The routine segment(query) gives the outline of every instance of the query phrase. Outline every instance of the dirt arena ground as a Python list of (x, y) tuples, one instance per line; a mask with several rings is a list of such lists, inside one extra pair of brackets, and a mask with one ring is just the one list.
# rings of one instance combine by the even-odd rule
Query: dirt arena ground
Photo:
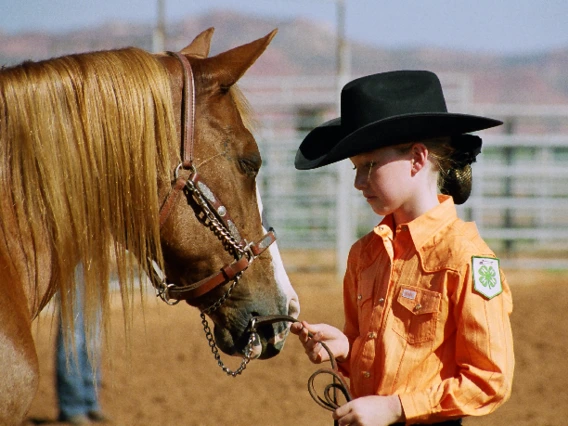
[[(125, 349), (121, 310), (112, 313), (111, 344), (104, 352), (102, 406), (115, 426), (172, 426), (183, 425), (224, 426), (333, 425), (329, 411), (323, 410), (313, 402), (306, 389), (306, 381), (316, 368), (306, 358), (296, 338), (289, 339), (282, 354), (272, 360), (251, 362), (242, 376), (235, 378), (227, 377), (216, 364), (205, 339), (197, 310), (184, 305), (170, 307), (149, 296), (144, 307), (134, 313), (134, 325), (130, 338), (130, 349)], [(469, 418), (463, 424), (470, 426), (562, 426), (568, 417), (568, 273), (552, 272), (505, 271), (512, 286), (515, 306), (512, 319), (515, 342), (516, 370), (512, 398), (492, 415), (482, 418)], [(341, 286), (334, 274), (295, 271), (289, 275), (299, 295), (302, 306), (301, 318), (313, 322), (325, 322), (342, 327)], [(25, 425), (40, 424), (58, 425), (54, 386), (53, 364), (55, 325), (52, 312), (44, 312), (34, 329), (41, 366), (40, 388)], [(225, 357), (225, 362), (235, 369), (239, 360)], [(319, 262), (317, 258), (304, 257), (304, 262)], [(285, 261), (297, 261), (284, 254)]]

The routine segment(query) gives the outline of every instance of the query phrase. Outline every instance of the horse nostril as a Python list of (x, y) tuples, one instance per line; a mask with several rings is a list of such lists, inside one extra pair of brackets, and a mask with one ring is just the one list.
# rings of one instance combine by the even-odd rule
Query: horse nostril
[(300, 311), (300, 304), (298, 300), (294, 298), (290, 300), (290, 302), (288, 306), (288, 315), (293, 317), (297, 319), (299, 317)]

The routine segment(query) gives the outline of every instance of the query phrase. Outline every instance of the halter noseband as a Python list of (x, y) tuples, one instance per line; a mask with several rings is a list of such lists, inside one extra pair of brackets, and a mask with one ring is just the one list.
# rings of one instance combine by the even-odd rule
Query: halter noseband
[[(177, 58), (182, 65), (183, 73), (182, 114), (181, 125), (182, 161), (176, 168), (174, 172), (174, 182), (160, 209), (159, 216), (160, 228), (165, 224), (177, 201), (182, 193), (186, 195), (188, 202), (193, 201), (204, 216), (204, 222), (221, 241), (226, 251), (232, 254), (235, 258), (234, 262), (226, 265), (218, 272), (197, 282), (182, 286), (168, 283), (165, 274), (154, 264), (152, 271), (152, 281), (157, 291), (158, 296), (168, 304), (175, 304), (182, 300), (191, 300), (203, 295), (219, 286), (233, 282), (225, 295), (218, 301), (203, 311), (209, 313), (216, 309), (228, 297), (230, 292), (252, 261), (268, 248), (276, 239), (275, 232), (271, 229), (257, 242), (249, 242), (241, 236), (236, 225), (225, 207), (220, 200), (202, 180), (193, 162), (195, 117), (195, 93), (193, 72), (189, 61), (183, 54), (176, 52), (168, 52), (168, 54)], [(182, 169), (190, 173), (181, 173)]]

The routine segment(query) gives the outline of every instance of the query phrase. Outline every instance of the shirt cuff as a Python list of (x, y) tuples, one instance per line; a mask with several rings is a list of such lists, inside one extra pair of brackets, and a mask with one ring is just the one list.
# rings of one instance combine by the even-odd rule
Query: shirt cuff
[(427, 421), (433, 412), (432, 406), (429, 398), (427, 394), (420, 392), (415, 393), (401, 394), (399, 396), (407, 424), (419, 423), (423, 421)]

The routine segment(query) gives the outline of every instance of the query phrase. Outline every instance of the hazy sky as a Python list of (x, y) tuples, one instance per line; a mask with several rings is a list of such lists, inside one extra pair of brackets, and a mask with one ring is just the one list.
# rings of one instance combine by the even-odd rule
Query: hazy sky
[[(568, 46), (568, 0), (346, 0), (346, 30), (348, 38), (381, 46), (391, 47), (432, 45), (433, 46), (502, 53), (523, 53)], [(128, 20), (140, 22), (154, 22), (156, 14), (156, 0), (0, 0), (0, 31), (12, 33), (34, 29), (44, 29), (58, 31), (90, 26), (114, 19)], [(285, 20), (299, 16), (327, 23), (334, 28), (336, 21), (336, 0), (165, 0), (167, 19), (173, 20), (190, 15), (198, 15), (213, 9), (228, 9)]]

